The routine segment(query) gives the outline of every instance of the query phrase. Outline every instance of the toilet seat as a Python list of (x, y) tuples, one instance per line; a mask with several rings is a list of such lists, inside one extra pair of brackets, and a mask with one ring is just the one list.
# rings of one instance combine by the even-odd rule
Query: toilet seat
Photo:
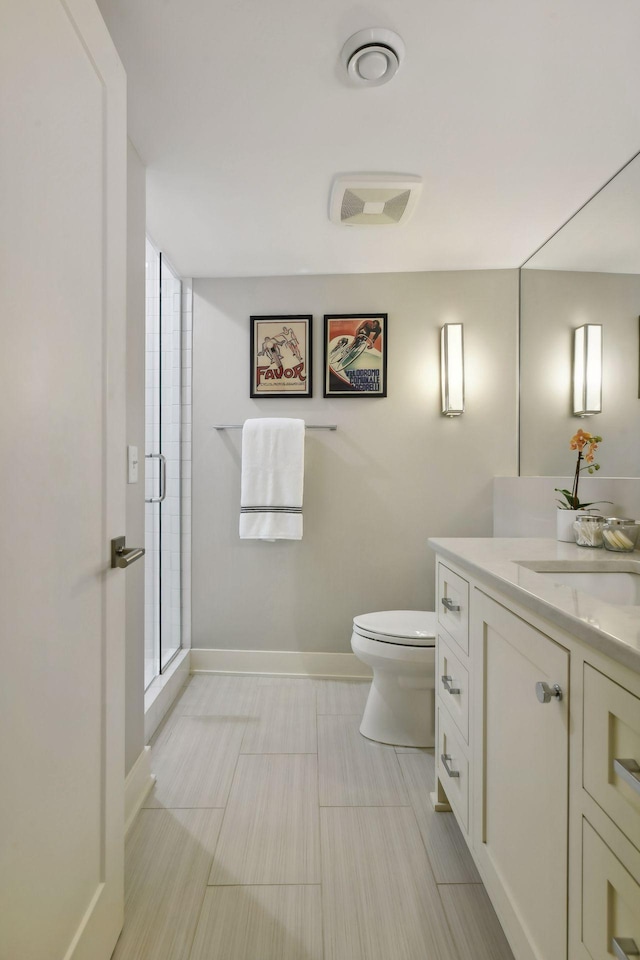
[(434, 612), (410, 610), (376, 612), (357, 616), (353, 621), (353, 632), (359, 636), (385, 643), (400, 646), (407, 646), (429, 648), (434, 648), (437, 628), (437, 618)]

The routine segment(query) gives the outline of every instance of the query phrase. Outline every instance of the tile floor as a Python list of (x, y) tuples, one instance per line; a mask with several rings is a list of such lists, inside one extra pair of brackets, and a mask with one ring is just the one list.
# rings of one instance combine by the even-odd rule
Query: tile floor
[(435, 814), (428, 798), (434, 787), (434, 752), (392, 748), (366, 740), (357, 731), (369, 683), (349, 681), (198, 675), (192, 677), (152, 742), (152, 766), (158, 781), (128, 836), (125, 923), (113, 960), (512, 960), (511, 953), (452, 814)]

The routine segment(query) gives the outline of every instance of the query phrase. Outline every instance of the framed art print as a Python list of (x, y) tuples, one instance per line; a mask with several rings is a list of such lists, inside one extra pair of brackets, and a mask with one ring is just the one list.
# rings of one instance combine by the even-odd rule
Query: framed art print
[(312, 397), (312, 315), (283, 315), (279, 316), (250, 316), (250, 398)]
[(387, 397), (387, 313), (381, 314), (324, 315), (324, 397)]

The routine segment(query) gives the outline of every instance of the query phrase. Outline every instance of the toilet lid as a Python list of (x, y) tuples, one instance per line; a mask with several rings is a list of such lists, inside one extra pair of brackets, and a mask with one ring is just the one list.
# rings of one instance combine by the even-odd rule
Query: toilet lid
[(354, 631), (362, 636), (402, 645), (423, 646), (434, 646), (435, 642), (437, 623), (437, 618), (435, 612), (429, 611), (401, 610), (399, 611), (384, 611), (365, 614), (355, 617), (353, 623)]

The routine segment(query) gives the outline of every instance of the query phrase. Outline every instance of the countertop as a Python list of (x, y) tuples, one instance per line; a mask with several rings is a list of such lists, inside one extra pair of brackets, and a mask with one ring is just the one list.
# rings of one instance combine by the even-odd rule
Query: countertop
[(526, 563), (538, 564), (551, 571), (554, 563), (571, 563), (580, 568), (595, 572), (618, 571), (640, 573), (640, 552), (621, 554), (599, 549), (591, 549), (550, 539), (518, 538), (431, 538), (428, 542), (432, 550), (467, 570), (478, 578), (539, 615), (556, 624), (594, 648), (640, 674), (640, 606), (625, 606), (613, 605), (575, 588), (558, 584), (519, 564)]

